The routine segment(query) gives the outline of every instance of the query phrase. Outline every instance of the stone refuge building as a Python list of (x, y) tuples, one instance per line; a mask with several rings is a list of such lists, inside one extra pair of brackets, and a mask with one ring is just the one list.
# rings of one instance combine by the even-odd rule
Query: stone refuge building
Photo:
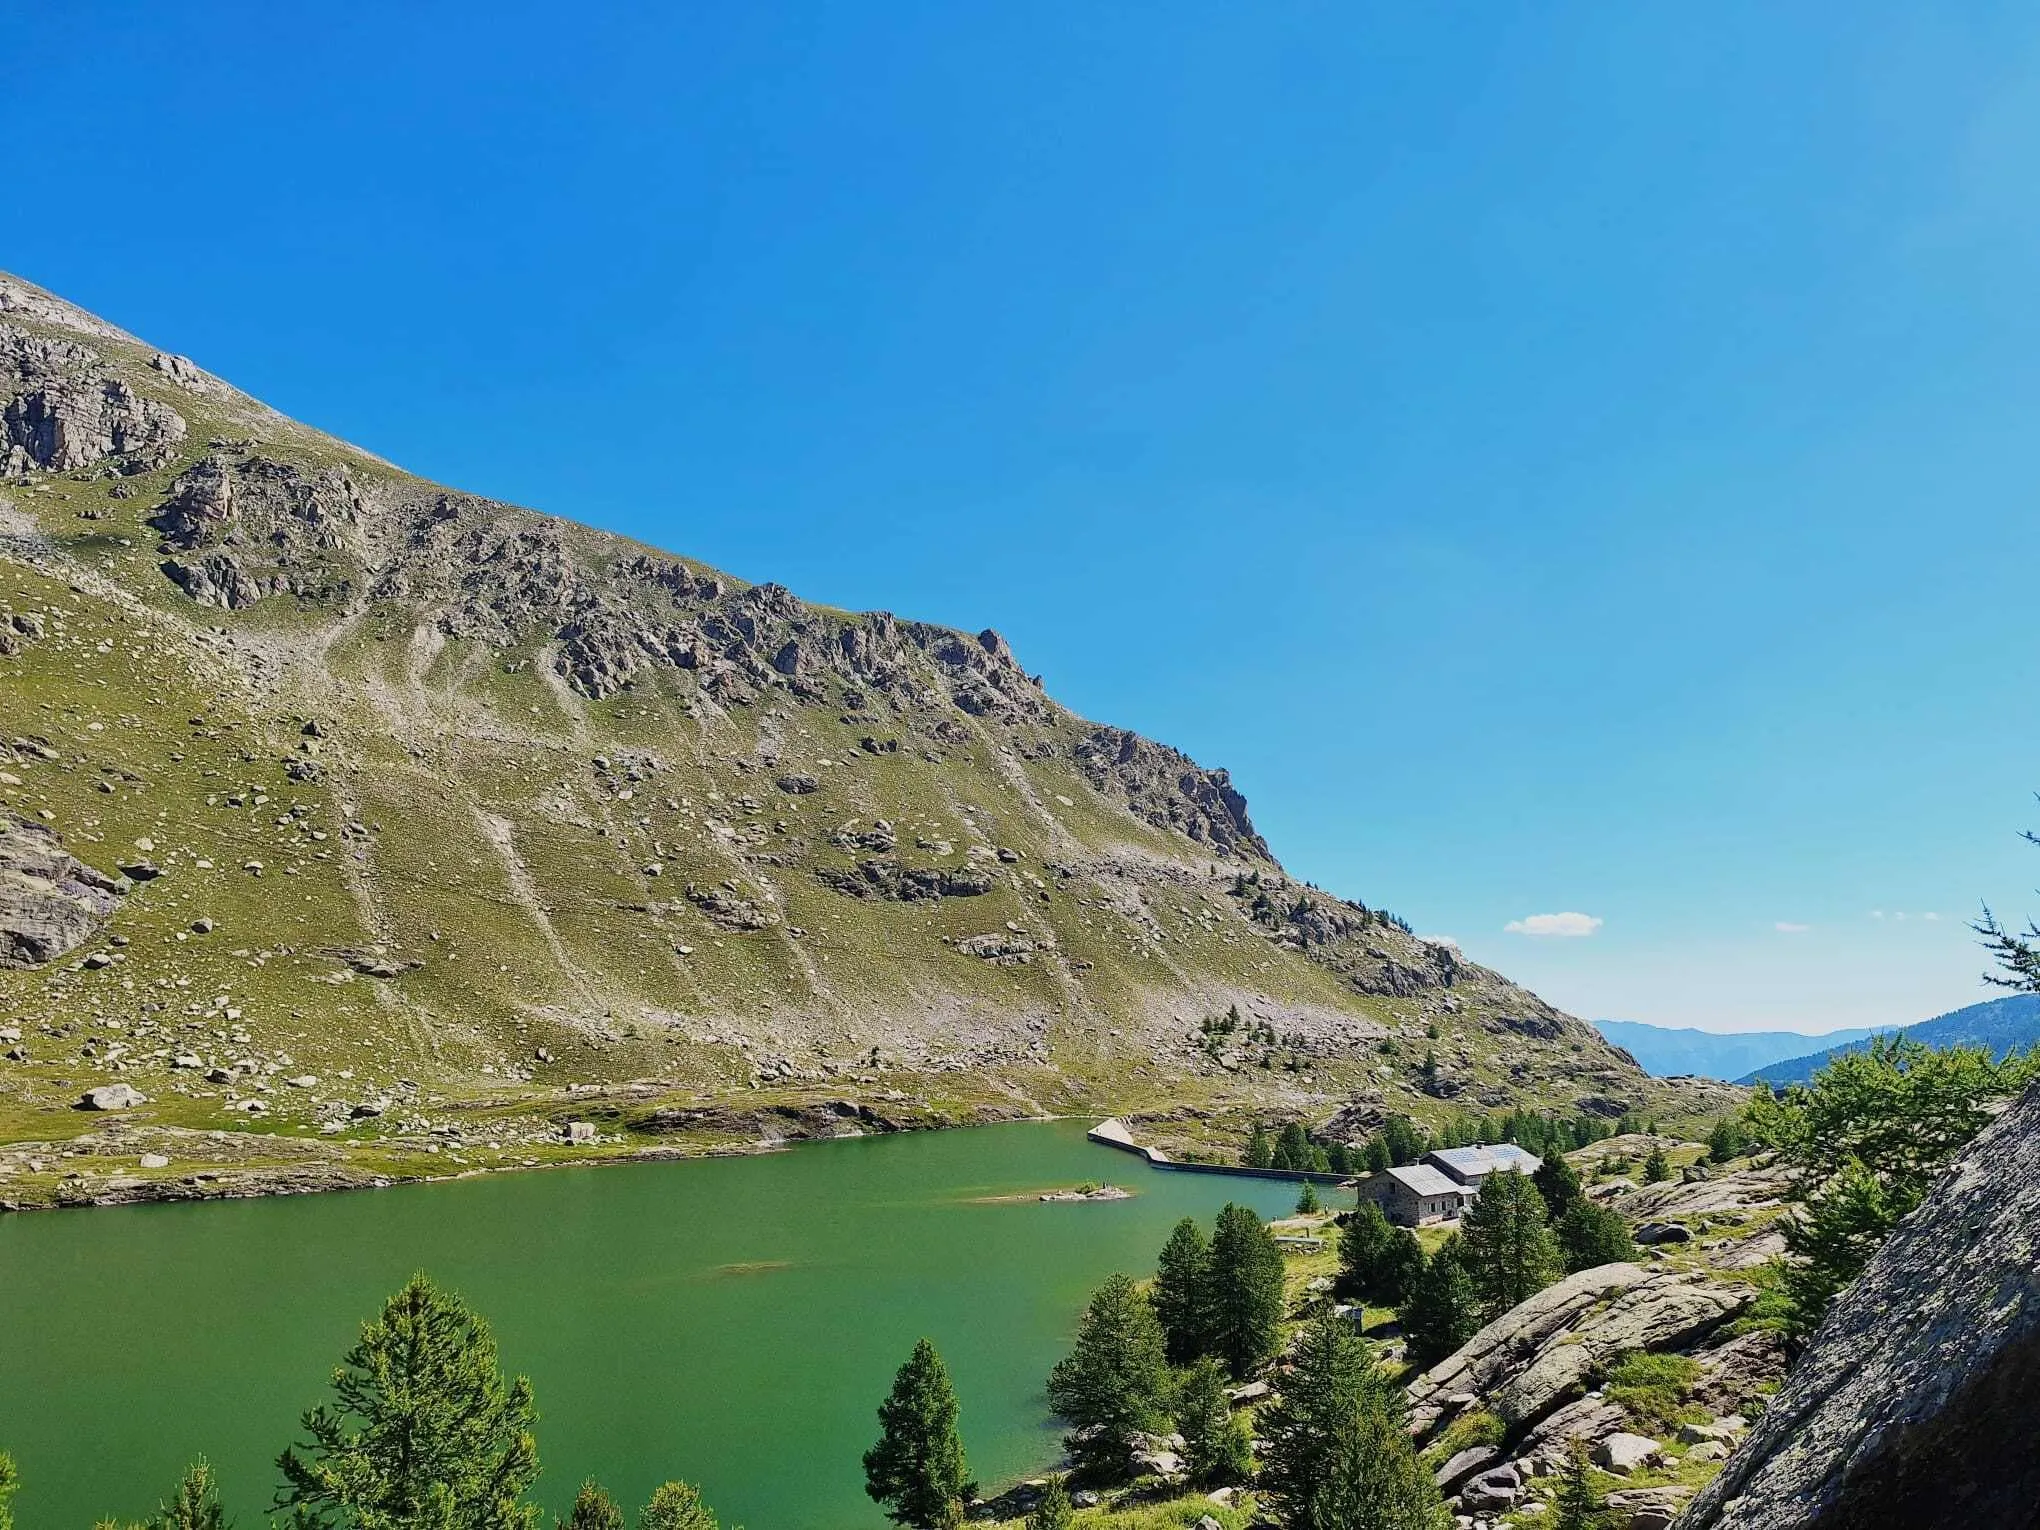
[(1390, 1221), (1406, 1227), (1458, 1218), (1476, 1198), (1484, 1179), (1492, 1173), (1514, 1170), (1528, 1176), (1540, 1169), (1542, 1160), (1514, 1143), (1432, 1150), (1413, 1164), (1392, 1168), (1348, 1182), (1361, 1199), (1375, 1201)]

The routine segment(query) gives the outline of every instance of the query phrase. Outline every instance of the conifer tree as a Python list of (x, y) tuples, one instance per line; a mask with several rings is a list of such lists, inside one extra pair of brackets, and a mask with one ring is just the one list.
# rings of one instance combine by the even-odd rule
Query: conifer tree
[(1292, 1121), (1284, 1126), (1274, 1150), (1273, 1167), (1294, 1171), (1308, 1171), (1314, 1166), (1314, 1149), (1302, 1124)]
[(1441, 1530), (1450, 1520), (1432, 1474), (1417, 1459), (1404, 1424), (1383, 1390), (1371, 1389), (1336, 1427), (1324, 1475), (1310, 1486), (1301, 1503), (1292, 1505), (1285, 1530)]
[(1250, 1136), (1245, 1156), (1246, 1166), (1263, 1170), (1274, 1165), (1274, 1145), (1263, 1125), (1257, 1123)]
[(1556, 1277), (1561, 1266), (1557, 1246), (1547, 1223), (1544, 1204), (1534, 1184), (1514, 1169), (1487, 1175), (1471, 1208), (1463, 1218), (1464, 1260), (1486, 1318), (1492, 1319), (1544, 1288)]
[(1208, 1351), (1211, 1339), (1210, 1247), (1196, 1221), (1187, 1217), (1178, 1221), (1160, 1255), (1151, 1300), (1164, 1333), (1167, 1358), (1171, 1364), (1183, 1367)]
[(1642, 1179), (1645, 1184), (1660, 1183), (1670, 1178), (1671, 1170), (1666, 1156), (1661, 1145), (1654, 1142), (1644, 1161), (1642, 1168)]
[(1481, 1323), (1477, 1296), (1463, 1259), (1464, 1238), (1455, 1233), (1430, 1257), (1413, 1286), (1409, 1301), (1398, 1309), (1398, 1319), (1404, 1332), (1408, 1361), (1418, 1369), (1426, 1369), (1453, 1353), (1479, 1330)]
[(1306, 1180), (1301, 1186), (1295, 1208), (1298, 1215), (1315, 1215), (1321, 1211), (1322, 1206), (1313, 1182)]
[(1162, 1331), (1151, 1304), (1127, 1275), (1116, 1274), (1108, 1278), (1088, 1303), (1072, 1352), (1053, 1368), (1047, 1384), (1048, 1401), (1054, 1412), (1075, 1427), (1064, 1443), (1080, 1464), (1112, 1475), (1129, 1472), (1135, 1434), (1155, 1431), (1166, 1416), (1164, 1400), (1169, 1382)]
[(1580, 1198), (1584, 1190), (1579, 1173), (1562, 1154), (1555, 1152), (1545, 1158), (1532, 1180), (1545, 1204), (1548, 1215), (1554, 1222), (1563, 1217)]
[(1384, 1136), (1378, 1134), (1369, 1138), (1364, 1153), (1364, 1168), (1369, 1174), (1383, 1172), (1393, 1166), (1389, 1144)]
[(1585, 1440), (1575, 1437), (1570, 1443), (1567, 1459), (1561, 1470), (1558, 1488), (1552, 1502), (1552, 1530), (1607, 1530), (1608, 1519), (1602, 1498), (1594, 1484)]
[(719, 1530), (719, 1520), (704, 1502), (698, 1489), (686, 1482), (670, 1481), (658, 1487), (638, 1516), (638, 1530)]
[(896, 1374), (889, 1395), (879, 1406), (880, 1438), (863, 1456), (867, 1495), (885, 1507), (888, 1517), (911, 1530), (937, 1530), (959, 1522), (971, 1487), (958, 1425), (959, 1407), (945, 1366), (930, 1341), (923, 1337)]
[(1294, 1509), (1308, 1502), (1313, 1489), (1325, 1480), (1337, 1450), (1339, 1432), (1368, 1392), (1385, 1390), (1367, 1348), (1348, 1322), (1327, 1314), (1313, 1321), (1300, 1335), (1277, 1401), (1261, 1414), (1262, 1454), (1261, 1487)]
[(1581, 1198), (1560, 1218), (1554, 1230), (1568, 1273), (1608, 1264), (1634, 1260), (1637, 1251), (1626, 1221), (1612, 1209)]
[(585, 1481), (579, 1490), (569, 1514), (565, 1520), (556, 1522), (557, 1530), (625, 1530), (625, 1519), (622, 1509), (606, 1491), (593, 1481)]
[(1193, 1482), (1207, 1486), (1244, 1482), (1252, 1470), (1251, 1444), (1244, 1420), (1234, 1417), (1225, 1389), (1223, 1371), (1216, 1361), (1206, 1356), (1188, 1371), (1178, 1390), (1175, 1413), (1177, 1428), (1185, 1440), (1184, 1459)]
[(1026, 1522), (1027, 1530), (1068, 1530), (1075, 1515), (1064, 1477), (1058, 1474), (1051, 1476)]
[(145, 1530), (228, 1530), (229, 1523), (219, 1498), (216, 1479), (208, 1461), (202, 1456), (184, 1474), (171, 1498), (160, 1505), (157, 1513), (146, 1522)]
[(455, 1297), (419, 1274), (385, 1304), (333, 1375), (336, 1405), (319, 1405), (301, 1418), (308, 1440), (287, 1448), (277, 1462), (286, 1482), (275, 1507), (292, 1509), (294, 1526), (345, 1527), (369, 1525), (390, 1530), (536, 1530), (542, 1511), (521, 1499), (540, 1472), (532, 1429), (536, 1416), (528, 1380), (503, 1378), (488, 1325)]
[(1210, 1251), (1212, 1333), (1210, 1346), (1236, 1380), (1242, 1380), (1277, 1352), (1283, 1305), (1283, 1256), (1262, 1221), (1251, 1209), (1229, 1203), (1219, 1212)]

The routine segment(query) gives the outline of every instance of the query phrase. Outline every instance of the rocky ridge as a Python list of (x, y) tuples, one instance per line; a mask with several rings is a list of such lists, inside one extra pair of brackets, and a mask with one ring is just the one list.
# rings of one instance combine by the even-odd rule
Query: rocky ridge
[[(386, 1120), (352, 1113), (407, 1080), (456, 1109), (479, 1094), (548, 1124), (561, 1090), (634, 1081), (696, 1099), (759, 1088), (874, 1097), (903, 1088), (944, 1119), (1161, 1101), (1234, 1101), (1323, 1119), (1339, 1108), (1426, 1113), (1502, 1102), (1679, 1113), (1689, 1095), (1650, 1080), (1589, 1028), (1383, 912), (1303, 885), (1282, 872), (1226, 773), (1058, 707), (1000, 637), (823, 606), (568, 522), (430, 484), (276, 414), (184, 359), (148, 346), (24, 282), (0, 275), (0, 398), (8, 483), (0, 495), (0, 707), (10, 724), (0, 804), (70, 863), (64, 933), (34, 965), (0, 976), (0, 1006), (25, 1057), (0, 1060), (0, 1132), (57, 1135), (78, 1088), (111, 1075), (144, 1079), (152, 1117), (208, 1128), (260, 1116), (355, 1141)], [(1214, 1055), (1195, 1028), (1234, 1007), (1275, 1041)], [(1383, 1061), (1382, 1042), (1432, 1037), (1441, 1067)], [(147, 862), (117, 903), (88, 879)]]

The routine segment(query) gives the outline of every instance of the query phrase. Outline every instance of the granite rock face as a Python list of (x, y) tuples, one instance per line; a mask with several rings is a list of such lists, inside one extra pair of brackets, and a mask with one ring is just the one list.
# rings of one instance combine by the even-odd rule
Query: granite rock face
[(1543, 1290), (1486, 1326), (1462, 1348), (1413, 1382), (1408, 1390), (1413, 1419), (1427, 1430), (1455, 1411), (1454, 1398), (1478, 1397), (1513, 1430), (1526, 1429), (1586, 1392), (1597, 1370), (1630, 1351), (1688, 1350), (1750, 1303), (1754, 1289), (1712, 1281), (1704, 1276), (1652, 1270), (1624, 1262), (1581, 1271)]
[(33, 967), (58, 959), (92, 936), (112, 912), (118, 900), (120, 884), (69, 855), (52, 831), (31, 821), (0, 815), (0, 968)]
[(2032, 1090), (1975, 1140), (1836, 1304), (1748, 1439), (1677, 1523), (1681, 1530), (1968, 1530), (2040, 1527), (2040, 1451), (2034, 1448), (2033, 1420), (2040, 1411), (2040, 1164), (2040, 1088)]

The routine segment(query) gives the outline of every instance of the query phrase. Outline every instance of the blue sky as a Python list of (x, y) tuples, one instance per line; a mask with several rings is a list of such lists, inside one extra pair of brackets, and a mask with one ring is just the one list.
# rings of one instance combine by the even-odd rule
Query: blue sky
[(623, 531), (824, 602), (1001, 629), (1064, 702), (1230, 766), (1286, 863), (1327, 888), (1387, 904), (1578, 1013), (1728, 1029), (1815, 1028), (1916, 1019), (1984, 996), (1966, 920), (1985, 897), (2011, 914), (2039, 905), (2040, 857), (2015, 832), (2040, 818), (2033, 607), (2040, 469), (2040, 11), (2027, 7), (1202, 5), (603, 6), (79, 4), (40, 11), (33, 43), (0, 55), (0, 117), (10, 154), (0, 262), (229, 377), (281, 408), (433, 477)]

